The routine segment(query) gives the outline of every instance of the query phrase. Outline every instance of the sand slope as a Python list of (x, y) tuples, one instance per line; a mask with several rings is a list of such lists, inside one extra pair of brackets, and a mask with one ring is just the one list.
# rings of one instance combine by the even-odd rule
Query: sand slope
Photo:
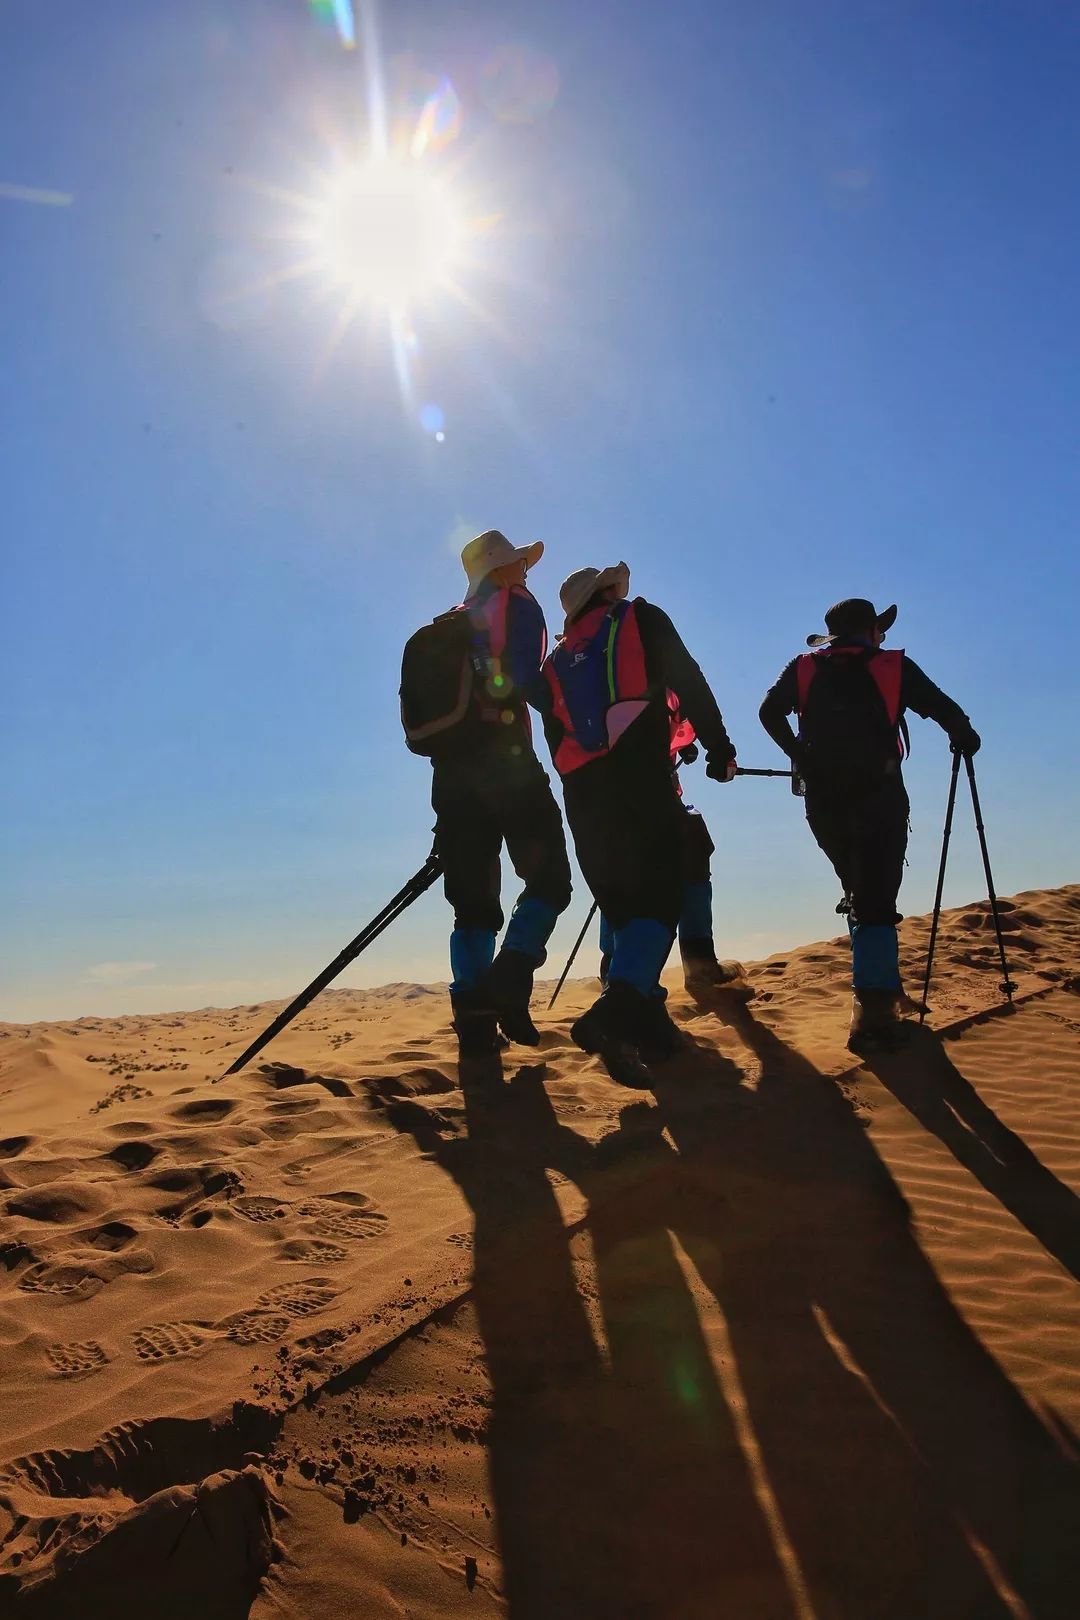
[[(458, 1616), (899, 1620), (1076, 1615), (1080, 1583), (1080, 1121), (1080, 885), (1004, 901), (1017, 1007), (1003, 1014), (986, 903), (945, 914), (929, 1024), (902, 1054), (858, 1066), (845, 1050), (847, 946), (837, 939), (753, 966), (751, 1006), (671, 1002), (693, 1045), (656, 1073), (653, 1093), (625, 1091), (568, 1042), (567, 1024), (596, 991), (592, 980), (568, 984), (539, 1048), (459, 1071), (439, 987), (328, 992), (239, 1077), (216, 1079), (277, 1006), (0, 1029), (0, 1615), (57, 1616)], [(926, 949), (927, 918), (902, 926), (913, 990)]]

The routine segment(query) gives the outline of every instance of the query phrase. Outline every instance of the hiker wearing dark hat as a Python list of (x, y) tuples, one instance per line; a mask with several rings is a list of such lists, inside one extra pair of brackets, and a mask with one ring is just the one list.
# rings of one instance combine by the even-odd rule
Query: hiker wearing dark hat
[[(790, 759), (805, 784), (806, 817), (815, 839), (830, 860), (842, 885), (851, 938), (854, 999), (848, 1046), (858, 1052), (892, 1048), (904, 1032), (899, 1016), (902, 991), (898, 954), (896, 906), (907, 844), (909, 803), (901, 768), (907, 738), (906, 709), (936, 721), (947, 733), (953, 750), (972, 756), (981, 741), (960, 706), (942, 692), (903, 650), (882, 651), (882, 641), (898, 615), (895, 604), (880, 613), (866, 599), (849, 599), (832, 606), (824, 617), (829, 634), (806, 637), (812, 651), (792, 659), (761, 703), (760, 718), (767, 732)], [(799, 736), (794, 735), (787, 716), (799, 716)]]
[[(543, 610), (525, 586), (526, 572), (542, 556), (543, 542), (515, 548), (499, 531), (489, 530), (469, 542), (460, 554), (468, 583), (464, 604), (412, 638), (403, 664), (402, 711), (409, 747), (433, 757), (432, 804), (436, 814), (435, 841), (443, 866), (445, 894), (455, 913), (450, 945), (454, 1025), (463, 1052), (495, 1052), (510, 1039), (534, 1046), (540, 1039), (528, 1009), (536, 968), (545, 961), (547, 941), (572, 892), (562, 818), (533, 746), (525, 695), (536, 686), (547, 646)], [(500, 951), (495, 955), (496, 937), (502, 925), (500, 854), (503, 844), (524, 888), (513, 910)], [(409, 648), (416, 642), (436, 650), (409, 663)]]
[(659, 978), (673, 943), (684, 895), (682, 807), (671, 780), (669, 691), (677, 691), (681, 708), (706, 749), (708, 775), (724, 783), (734, 778), (735, 753), (709, 685), (664, 611), (642, 599), (628, 601), (629, 567), (623, 562), (604, 570), (585, 567), (564, 580), (559, 596), (566, 617), (563, 638), (545, 662), (544, 724), (553, 760), (563, 780), (565, 808), (581, 870), (613, 932), (608, 982), (599, 999), (571, 1026), (572, 1039), (587, 1052), (663, 1055), (677, 1044), (677, 1032), (667, 1014)]

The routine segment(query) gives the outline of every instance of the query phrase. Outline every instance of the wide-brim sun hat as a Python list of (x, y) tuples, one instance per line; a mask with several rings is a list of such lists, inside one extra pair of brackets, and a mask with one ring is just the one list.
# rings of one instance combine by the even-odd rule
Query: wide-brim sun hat
[(490, 573), (499, 568), (524, 559), (527, 568), (533, 567), (543, 554), (545, 544), (538, 540), (516, 548), (499, 530), (487, 530), (468, 542), (461, 552), (461, 561), (467, 576), (470, 591), (475, 590)]
[(814, 634), (806, 637), (808, 647), (821, 647), (858, 633), (874, 622), (882, 633), (886, 632), (896, 620), (898, 609), (895, 603), (879, 613), (868, 599), (852, 598), (836, 603), (825, 613), (824, 618), (829, 634)]
[(618, 599), (624, 599), (629, 591), (630, 569), (624, 561), (602, 570), (592, 567), (586, 567), (578, 570), (566, 578), (560, 588), (560, 602), (565, 614), (567, 624), (571, 623), (592, 598), (604, 589), (615, 588)]

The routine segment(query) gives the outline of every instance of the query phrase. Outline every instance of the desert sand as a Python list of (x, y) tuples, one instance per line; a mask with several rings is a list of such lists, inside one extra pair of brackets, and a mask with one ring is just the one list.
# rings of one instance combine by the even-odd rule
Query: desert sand
[[(596, 994), (595, 980), (572, 980), (542, 1024), (542, 1045), (459, 1070), (442, 986), (328, 991), (238, 1077), (218, 1076), (281, 1004), (0, 1028), (0, 1615), (168, 1620), (327, 1620), (511, 1615), (519, 1620), (981, 1620), (1080, 1615), (1080, 1041), (1080, 884), (1003, 901), (1016, 1004), (1003, 1010), (986, 901), (945, 914), (929, 1020), (901, 1054), (861, 1063), (845, 1050), (848, 946), (837, 938), (750, 966), (755, 1001), (695, 1003), (673, 985), (670, 1006), (692, 1041), (646, 1092), (623, 1089), (568, 1041), (569, 1020)], [(929, 919), (906, 921), (901, 945), (914, 984), (924, 959)]]

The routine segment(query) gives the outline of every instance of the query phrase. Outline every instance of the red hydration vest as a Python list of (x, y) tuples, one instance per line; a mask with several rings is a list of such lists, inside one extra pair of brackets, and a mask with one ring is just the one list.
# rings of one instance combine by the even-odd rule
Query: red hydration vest
[(650, 697), (644, 652), (634, 602), (621, 601), (614, 604), (601, 603), (574, 621), (542, 666), (552, 697), (554, 714), (565, 732), (553, 755), (554, 765), (562, 777), (609, 753), (633, 721), (648, 707)]
[[(865, 657), (865, 664), (882, 698), (890, 725), (896, 732), (897, 751), (902, 758), (905, 751), (900, 737), (902, 665), (904, 654), (903, 649), (877, 650), (867, 656), (861, 648), (854, 650), (854, 656)], [(801, 720), (805, 710), (811, 686), (826, 659), (852, 657), (854, 649), (836, 644), (799, 656), (796, 667), (797, 685), (797, 711)]]

